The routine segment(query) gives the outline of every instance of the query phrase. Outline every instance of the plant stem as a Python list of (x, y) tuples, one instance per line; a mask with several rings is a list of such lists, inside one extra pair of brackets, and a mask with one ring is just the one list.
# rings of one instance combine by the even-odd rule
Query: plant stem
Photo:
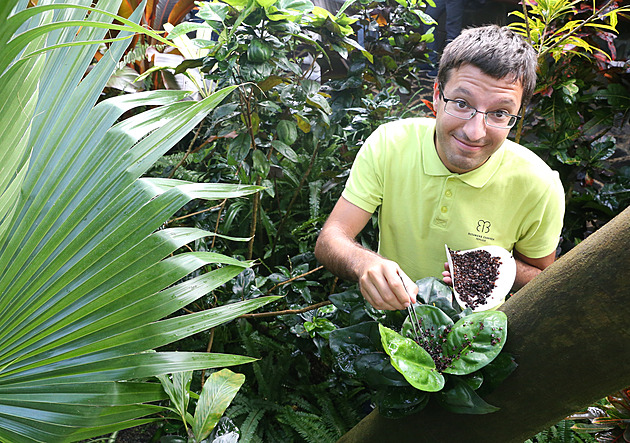
[(272, 254), (275, 252), (277, 244), (278, 239), (283, 227), (298, 196), (301, 189), (309, 176), (317, 156), (318, 149), (318, 145), (315, 145), (308, 167), (300, 182), (295, 190), (291, 200), (285, 212), (285, 213), (278, 226), (277, 232), (273, 242), (272, 249)]
[(240, 318), (252, 318), (276, 316), (292, 314), (299, 314), (325, 306), (332, 304), (332, 302), (328, 300), (322, 302), (299, 309), (291, 310), (285, 310), (272, 312), (268, 312), (248, 314), (244, 314), (238, 317)]
[(316, 268), (300, 275), (293, 277), (285, 281), (279, 283), (274, 286), (267, 291), (266, 294), (267, 295), (275, 289), (288, 283), (295, 280), (313, 273), (320, 270), (324, 268), (323, 266), (320, 266)]
[(194, 144), (196, 141), (199, 135), (203, 125), (203, 123), (199, 124), (192, 140), (189, 145), (187, 151), (182, 159), (173, 169), (169, 175), (169, 179), (173, 177), (177, 169), (184, 163), (187, 158), (191, 153), (193, 149)]

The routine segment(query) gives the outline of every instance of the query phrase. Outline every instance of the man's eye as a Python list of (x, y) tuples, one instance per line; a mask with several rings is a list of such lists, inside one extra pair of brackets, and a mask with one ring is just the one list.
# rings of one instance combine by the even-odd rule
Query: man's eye
[(491, 114), (492, 118), (499, 120), (508, 119), (510, 118), (510, 116), (507, 112), (501, 111), (496, 111), (489, 114), (490, 116)]
[(458, 100), (454, 101), (454, 102), (457, 108), (461, 110), (466, 110), (470, 108), (470, 107), (466, 102)]

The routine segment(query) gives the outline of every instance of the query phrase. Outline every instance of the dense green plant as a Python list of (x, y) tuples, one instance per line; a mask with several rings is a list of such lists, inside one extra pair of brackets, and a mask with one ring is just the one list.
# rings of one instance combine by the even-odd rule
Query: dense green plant
[[(171, 34), (172, 41), (195, 29), (215, 32), (213, 39), (192, 39), (211, 55), (182, 64), (177, 70), (203, 69), (211, 80), (225, 85), (249, 82), (157, 163), (149, 174), (202, 182), (259, 183), (267, 188), (254, 199), (218, 202), (214, 207), (191, 202), (168, 226), (194, 226), (223, 235), (197, 241), (192, 247), (202, 251), (219, 251), (260, 260), (211, 296), (200, 299), (188, 309), (196, 310), (271, 293), (285, 296), (270, 312), (193, 336), (186, 344), (194, 348), (214, 350), (260, 356), (261, 361), (238, 369), (248, 377), (227, 413), (248, 440), (302, 441), (296, 427), (280, 416), (298, 410), (305, 429), (318, 423), (322, 435), (341, 435), (330, 427), (329, 414), (321, 404), (332, 397), (336, 405), (354, 404), (354, 414), (343, 414), (355, 423), (374, 406), (363, 383), (331, 371), (335, 364), (327, 343), (330, 331), (364, 321), (384, 318), (365, 305), (355, 286), (338, 280), (317, 265), (312, 252), (317, 233), (341, 191), (354, 154), (375, 127), (387, 120), (422, 112), (407, 94), (420, 91), (417, 62), (424, 60), (423, 42), (431, 37), (418, 34), (423, 3), (355, 3), (338, 15), (329, 14), (303, 2), (229, 2), (203, 4), (202, 24), (185, 24)], [(575, 164), (557, 165), (549, 146), (538, 141), (552, 131), (544, 130), (535, 100), (529, 108), (526, 120), (535, 123), (524, 128), (524, 141), (560, 170), (568, 189), (581, 182)], [(607, 91), (611, 82), (626, 88), (623, 76), (604, 77), (598, 74), (599, 90), (566, 114), (601, 109), (601, 116), (611, 112), (608, 100), (625, 99)], [(548, 82), (555, 92), (571, 92), (573, 87), (562, 88), (567, 72), (549, 62), (538, 82)], [(582, 238), (588, 225), (577, 206), (574, 225), (568, 216), (565, 239)], [(376, 218), (361, 234), (360, 241), (373, 249), (377, 246)], [(621, 198), (608, 216), (626, 205), (623, 182), (615, 194), (596, 191), (597, 198)], [(224, 234), (253, 238), (247, 247)], [(404, 320), (400, 315), (387, 323), (399, 327)], [(375, 57), (371, 61), (356, 42), (360, 42)], [(340, 293), (352, 299), (354, 303), (339, 302)], [(582, 132), (567, 120), (567, 130)], [(589, 64), (585, 57), (571, 62)], [(325, 305), (330, 294), (335, 306)], [(591, 92), (586, 81), (581, 92)], [(383, 53), (392, 57), (380, 60)], [(570, 155), (576, 147), (568, 146)]]
[[(253, 264), (215, 253), (181, 253), (184, 245), (210, 234), (197, 229), (159, 229), (175, 211), (191, 200), (237, 198), (259, 190), (255, 187), (198, 183), (138, 177), (232, 91), (222, 90), (200, 102), (184, 101), (186, 93), (162, 91), (113, 98), (94, 105), (135, 30), (142, 29), (134, 23), (143, 8), (137, 10), (130, 21), (118, 18), (122, 25), (112, 25), (120, 0), (82, 1), (70, 5), (41, 0), (36, 7), (27, 8), (28, 1), (12, 0), (1, 3), (0, 17), (5, 25), (0, 33), (0, 85), (2, 101), (2, 209), (0, 245), (0, 440), (10, 442), (48, 442), (80, 440), (155, 420), (149, 416), (163, 409), (154, 402), (167, 398), (163, 388), (150, 378), (172, 372), (230, 366), (252, 361), (251, 357), (193, 352), (153, 352), (157, 348), (225, 322), (274, 300), (271, 296), (185, 316), (176, 315), (182, 308), (222, 285)], [(110, 28), (122, 31), (109, 53), (86, 75), (99, 41)], [(138, 108), (149, 109), (127, 119), (120, 119), (124, 112)], [(205, 270), (190, 280), (185, 277), (198, 270)]]
[(574, 422), (570, 420), (563, 420), (555, 425), (537, 434), (523, 443), (593, 443), (597, 441), (594, 438), (588, 434), (574, 431), (572, 428)]
[(394, 85), (400, 94), (409, 95), (422, 92), (420, 82), (423, 78), (419, 66), (428, 62), (427, 43), (433, 40), (433, 27), (426, 31), (431, 25), (437, 25), (434, 19), (424, 12), (428, 5), (436, 6), (432, 0), (388, 0), (376, 2), (368, 0), (358, 0), (352, 3), (353, 16), (357, 21), (364, 46), (374, 56), (374, 60), (363, 60), (357, 57), (351, 57), (352, 63), (349, 72), (363, 73), (363, 81), (376, 91), (383, 91)]
[[(483, 386), (486, 392), (507, 376), (516, 367), (511, 358), (505, 354), (499, 356), (507, 335), (507, 317), (500, 311), (486, 311), (474, 313), (469, 309), (461, 310), (457, 304), (452, 302), (452, 289), (432, 277), (417, 282), (422, 303), (413, 307), (419, 323), (414, 325), (410, 316), (405, 319), (400, 329), (394, 324), (392, 328), (384, 326), (382, 321), (366, 321), (330, 332), (330, 346), (333, 351), (339, 370), (365, 383), (373, 392), (373, 398), (381, 414), (391, 417), (400, 417), (424, 409), (431, 395), (444, 408), (455, 413), (484, 414), (499, 410), (484, 401), (476, 391)], [(353, 304), (356, 300), (332, 297), (336, 303)], [(391, 317), (384, 322), (393, 321)]]
[[(630, 169), (615, 167), (610, 160), (616, 152), (616, 140), (610, 133), (612, 129), (621, 127), (629, 121), (630, 97), (628, 78), (620, 64), (614, 62), (615, 51), (614, 42), (618, 16), (630, 11), (627, 6), (619, 7), (615, 1), (608, 1), (599, 6), (564, 0), (546, 0), (537, 2), (525, 2), (522, 12), (514, 12), (522, 21), (511, 25), (515, 30), (528, 37), (539, 54), (539, 75), (536, 94), (527, 111), (522, 141), (544, 158), (550, 166), (559, 171), (567, 194), (567, 209), (563, 232), (563, 253), (605, 223), (630, 203)], [(602, 50), (599, 41), (609, 42)]]
[[(204, 384), (199, 395), (189, 389), (193, 376), (193, 371), (188, 371), (167, 375), (159, 375), (158, 377), (164, 389), (168, 395), (172, 406), (169, 408), (183, 423), (185, 431), (188, 435), (190, 443), (199, 443), (206, 440), (217, 425), (223, 414), (242, 385), (245, 379), (244, 375), (234, 373), (226, 368), (211, 374)], [(191, 398), (195, 400), (194, 413), (189, 412)]]
[(603, 399), (599, 404), (593, 405), (584, 412), (571, 415), (569, 419), (576, 421), (571, 428), (576, 431), (594, 434), (596, 442), (630, 442), (630, 388), (626, 388), (612, 394)]

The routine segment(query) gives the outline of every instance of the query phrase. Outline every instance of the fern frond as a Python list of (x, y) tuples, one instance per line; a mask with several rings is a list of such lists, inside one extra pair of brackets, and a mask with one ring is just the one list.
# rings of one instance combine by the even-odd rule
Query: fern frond
[(354, 406), (344, 397), (335, 398), (334, 400), (329, 396), (318, 395), (317, 398), (317, 402), (321, 410), (320, 414), (335, 430), (340, 437), (348, 431), (361, 420)]
[(260, 421), (263, 417), (265, 413), (265, 409), (259, 409), (249, 413), (242, 425), (240, 427), (241, 434), (239, 442), (243, 443), (252, 443), (255, 441), (254, 439), (258, 425)]
[(296, 431), (302, 437), (306, 443), (334, 443), (338, 440), (339, 436), (337, 435), (328, 428), (318, 415), (293, 410), (292, 408), (288, 407), (285, 412), (277, 416), (279, 422), (286, 424)]

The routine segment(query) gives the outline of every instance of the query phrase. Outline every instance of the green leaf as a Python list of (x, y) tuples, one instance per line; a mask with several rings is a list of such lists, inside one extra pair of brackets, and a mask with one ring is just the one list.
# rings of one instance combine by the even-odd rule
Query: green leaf
[(185, 371), (167, 375), (157, 375), (165, 391), (168, 395), (178, 414), (183, 418), (186, 427), (186, 418), (190, 396), (189, 392), (192, 379), (193, 371)]
[[(174, 146), (234, 90), (229, 87), (199, 102), (184, 101), (185, 93), (173, 91), (150, 92), (102, 99), (101, 94), (125, 51), (145, 7), (142, 3), (134, 12), (119, 35), (122, 40), (111, 43), (105, 57), (89, 69), (97, 46), (109, 29), (119, 29), (104, 20), (114, 19), (120, 0), (98, 0), (98, 11), (78, 5), (56, 4), (28, 8), (23, 0), (0, 32), (1, 45), (11, 50), (0, 51), (1, 79), (0, 109), (12, 118), (12, 127), (1, 127), (0, 158), (8, 168), (0, 171), (0, 203), (3, 234), (0, 238), (0, 409), (3, 413), (0, 440), (13, 442), (82, 440), (152, 421), (144, 418), (163, 409), (146, 403), (162, 400), (167, 396), (157, 383), (131, 383), (125, 382), (171, 373), (253, 362), (251, 357), (204, 353), (152, 351), (162, 346), (220, 324), (272, 301), (265, 299), (182, 316), (176, 313), (253, 264), (225, 256), (205, 253), (176, 254), (185, 244), (210, 234), (196, 229), (160, 229), (180, 208), (192, 200), (243, 196), (257, 191), (252, 188), (221, 184), (217, 187), (179, 181), (140, 178), (154, 162)], [(26, 54), (43, 54), (19, 60), (20, 50), (26, 47)], [(13, 1), (0, 7), (3, 14), (18, 4)], [(39, 14), (55, 8), (56, 14)], [(199, 276), (187, 278), (195, 270)]]
[[(430, 342), (434, 341), (431, 337), (443, 336), (447, 330), (453, 327), (454, 323), (445, 313), (435, 306), (425, 305), (421, 305), (415, 304), (413, 308), (419, 320), (420, 324), (416, 325), (422, 339)], [(409, 315), (405, 320), (401, 332), (402, 336), (414, 339), (414, 328), (411, 324), (411, 318)]]
[(287, 159), (293, 163), (297, 163), (299, 159), (295, 151), (289, 146), (279, 140), (273, 140), (271, 143), (274, 149), (275, 149)]
[(270, 167), (270, 163), (267, 157), (260, 149), (255, 149), (252, 154), (253, 160), (253, 169), (259, 176), (263, 177), (267, 177), (269, 173)]
[(317, 93), (307, 95), (306, 103), (310, 105), (316, 107), (320, 109), (327, 114), (331, 114), (332, 111), (325, 97)]
[(372, 386), (409, 386), (403, 376), (391, 366), (389, 356), (383, 351), (378, 323), (374, 321), (367, 321), (349, 327), (333, 330), (329, 335), (329, 342), (337, 367), (350, 376), (365, 381)]
[(193, 425), (193, 433), (197, 441), (201, 442), (208, 437), (246, 379), (244, 375), (235, 373), (227, 369), (224, 369), (212, 374), (206, 381), (204, 385), (195, 411)]
[(507, 316), (501, 311), (483, 311), (463, 317), (454, 325), (447, 337), (447, 341), (443, 346), (443, 353), (454, 359), (448, 368), (443, 371), (446, 373), (460, 375), (468, 374), (480, 369), (489, 363), (499, 354), (505, 343), (507, 336)]
[(448, 381), (452, 380), (452, 387), (447, 387), (435, 395), (438, 402), (442, 407), (451, 412), (463, 414), (485, 414), (498, 411), (500, 408), (489, 404), (482, 399), (465, 381), (453, 378)]
[(418, 287), (418, 300), (425, 304), (437, 307), (438, 308), (452, 318), (453, 318), (459, 313), (459, 309), (456, 309), (457, 303), (453, 304), (453, 296), (452, 289), (443, 282), (433, 277), (428, 277), (417, 281), (416, 283)]
[(445, 381), (443, 376), (436, 370), (435, 363), (431, 357), (422, 347), (412, 340), (404, 337), (392, 330), (379, 324), (379, 330), (381, 335), (381, 339), (384, 349), (391, 358), (391, 363), (405, 378), (412, 386), (420, 390), (430, 392), (435, 392), (441, 390), (444, 386)]

